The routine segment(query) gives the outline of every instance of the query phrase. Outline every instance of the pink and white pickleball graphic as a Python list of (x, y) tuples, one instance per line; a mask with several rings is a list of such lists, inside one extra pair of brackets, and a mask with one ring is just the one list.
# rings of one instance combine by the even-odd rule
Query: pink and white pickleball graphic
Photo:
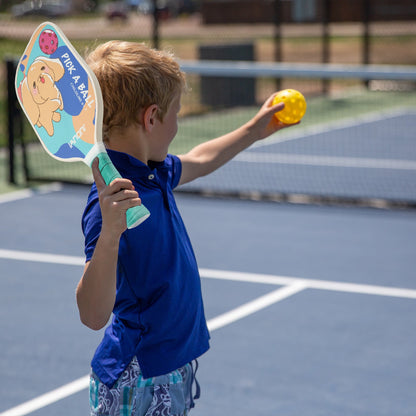
[(51, 55), (52, 54), (57, 50), (58, 46), (58, 38), (56, 34), (53, 30), (46, 29), (40, 34), (39, 39), (39, 44), (40, 48), (43, 53)]

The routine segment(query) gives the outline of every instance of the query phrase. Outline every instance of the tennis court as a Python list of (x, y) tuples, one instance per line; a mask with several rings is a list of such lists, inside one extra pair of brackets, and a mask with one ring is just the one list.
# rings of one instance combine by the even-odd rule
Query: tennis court
[[(202, 386), (202, 395), (193, 414), (199, 416), (232, 414), (245, 415), (414, 415), (416, 408), (416, 372), (415, 368), (416, 318), (415, 246), (416, 214), (415, 210), (388, 210), (280, 204), (267, 202), (210, 199), (178, 194), (177, 198), (194, 245), (201, 271), (205, 305), (212, 336), (211, 350), (200, 359), (198, 378)], [(23, 415), (88, 415), (87, 377), (91, 356), (102, 335), (82, 327), (77, 314), (74, 291), (82, 270), (83, 259), (80, 217), (88, 191), (85, 187), (53, 185), (36, 190), (6, 196), (0, 202), (0, 226), (2, 238), (0, 250), (0, 312), (2, 319), (0, 369), (2, 376), (0, 395), (0, 416)]]

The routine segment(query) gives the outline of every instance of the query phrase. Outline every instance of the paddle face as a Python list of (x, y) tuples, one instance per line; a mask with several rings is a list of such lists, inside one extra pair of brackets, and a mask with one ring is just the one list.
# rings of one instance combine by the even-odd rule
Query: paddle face
[(91, 161), (85, 161), (85, 157), (93, 147), (95, 141), (101, 141), (102, 111), (102, 100), (100, 88), (94, 75), (58, 27), (46, 21), (37, 28), (31, 38), (19, 63), (16, 74), (15, 85), (18, 99), (26, 115), (47, 152), (54, 158), (65, 161), (74, 161), (83, 160), (90, 165)]

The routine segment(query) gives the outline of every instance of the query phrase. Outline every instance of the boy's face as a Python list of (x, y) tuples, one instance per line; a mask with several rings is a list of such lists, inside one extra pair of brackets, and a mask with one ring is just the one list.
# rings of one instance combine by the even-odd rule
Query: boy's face
[(173, 140), (176, 135), (178, 128), (177, 118), (181, 107), (180, 100), (181, 102), (181, 94), (178, 94), (172, 101), (169, 107), (167, 112), (164, 117), (163, 122), (157, 120), (155, 127), (155, 137), (153, 149), (152, 156), (151, 160), (156, 161), (162, 161), (166, 158), (168, 151), (169, 145)]

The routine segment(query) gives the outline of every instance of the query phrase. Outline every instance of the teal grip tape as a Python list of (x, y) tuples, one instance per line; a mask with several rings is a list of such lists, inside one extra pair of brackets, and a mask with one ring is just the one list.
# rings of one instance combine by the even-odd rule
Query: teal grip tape
[[(98, 153), (99, 164), (99, 168), (105, 182), (108, 186), (115, 178), (121, 178), (121, 176), (113, 164), (107, 153)], [(126, 212), (126, 216), (127, 226), (129, 229), (133, 228), (137, 226), (147, 219), (151, 214), (143, 204), (142, 205), (129, 208)]]

